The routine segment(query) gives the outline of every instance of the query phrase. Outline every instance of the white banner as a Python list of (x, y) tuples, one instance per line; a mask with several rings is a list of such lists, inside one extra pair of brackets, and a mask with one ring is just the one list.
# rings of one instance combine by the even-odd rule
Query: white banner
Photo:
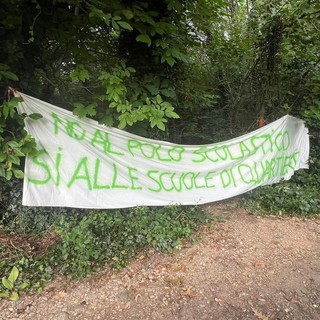
[(216, 201), (242, 194), (259, 186), (276, 183), (283, 179), (288, 180), (299, 168), (308, 168), (309, 146), (308, 131), (302, 120), (287, 115), (278, 120), (255, 131), (229, 141), (207, 145), (178, 145), (167, 142), (148, 139), (114, 128), (109, 128), (89, 119), (79, 119), (70, 112), (21, 93), (15, 93), (23, 99), (19, 106), (19, 112), (28, 114), (39, 113), (44, 117), (39, 120), (25, 119), (26, 130), (35, 138), (40, 151), (37, 157), (26, 157), (23, 199), (23, 205), (32, 206), (57, 206), (87, 208), (120, 208), (145, 205), (158, 206), (174, 204), (194, 205)]

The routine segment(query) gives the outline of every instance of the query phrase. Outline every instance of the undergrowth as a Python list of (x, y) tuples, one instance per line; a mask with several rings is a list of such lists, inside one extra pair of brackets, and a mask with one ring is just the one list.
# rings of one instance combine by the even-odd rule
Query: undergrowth
[(79, 276), (85, 275), (93, 269), (102, 264), (107, 263), (111, 264), (113, 268), (120, 268), (124, 266), (140, 251), (147, 248), (151, 248), (161, 251), (170, 251), (175, 249), (179, 245), (184, 238), (188, 238), (196, 227), (209, 221), (209, 216), (205, 215), (199, 207), (192, 207), (171, 206), (167, 207), (156, 208), (148, 207), (138, 207), (130, 209), (99, 212), (94, 212), (83, 217), (80, 222), (63, 219), (56, 229), (62, 240), (61, 244), (56, 248), (52, 256), (56, 262), (57, 256), (62, 263), (59, 268), (63, 273), (72, 274)]
[(303, 217), (318, 215), (320, 214), (320, 147), (315, 145), (311, 148), (311, 152), (309, 162), (309, 170), (298, 170), (289, 181), (283, 181), (277, 184), (258, 188), (246, 194), (243, 198), (242, 204), (249, 212), (261, 214), (284, 215), (305, 216)]
[[(42, 286), (55, 275), (60, 274), (70, 275), (73, 279), (82, 277), (106, 265), (118, 269), (127, 265), (130, 260), (142, 252), (151, 249), (159, 251), (171, 252), (181, 245), (184, 240), (189, 238), (199, 225), (208, 223), (211, 219), (199, 206), (193, 207), (170, 206), (166, 207), (138, 207), (127, 209), (82, 212), (77, 215), (60, 213), (60, 219), (58, 213), (48, 216), (47, 220), (54, 221), (50, 228), (59, 238), (48, 252), (40, 256), (29, 254), (25, 252), (11, 260), (9, 254), (0, 261), (0, 276), (5, 277), (15, 265), (19, 269), (20, 275), (16, 283), (27, 283), (26, 290), (41, 291)], [(22, 231), (21, 227), (26, 223), (26, 218), (31, 224), (32, 216), (27, 214), (27, 217), (13, 217), (12, 221), (6, 216), (6, 224), (2, 223), (2, 231), (14, 233), (18, 229), (21, 236)], [(33, 235), (38, 234), (40, 238), (43, 226), (49, 224), (42, 212), (38, 213), (43, 216), (40, 224), (29, 225), (28, 232)], [(36, 212), (32, 219), (39, 221)], [(25, 232), (22, 236), (27, 236)]]

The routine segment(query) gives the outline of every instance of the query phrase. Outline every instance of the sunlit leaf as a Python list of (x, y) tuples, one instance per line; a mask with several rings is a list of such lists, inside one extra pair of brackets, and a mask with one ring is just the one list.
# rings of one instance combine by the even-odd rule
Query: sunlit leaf
[(18, 301), (20, 298), (17, 292), (12, 292), (11, 297), (10, 295), (10, 300), (13, 301)]
[(13, 288), (13, 282), (8, 279), (4, 277), (2, 279), (2, 283), (5, 288), (9, 290), (12, 290)]

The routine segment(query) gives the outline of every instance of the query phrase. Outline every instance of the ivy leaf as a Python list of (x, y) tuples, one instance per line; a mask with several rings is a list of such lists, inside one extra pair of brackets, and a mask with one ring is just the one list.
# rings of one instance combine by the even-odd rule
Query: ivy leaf
[(139, 42), (147, 43), (149, 47), (151, 45), (151, 41), (150, 37), (146, 34), (140, 34), (140, 35), (136, 37), (136, 41)]
[(117, 23), (124, 29), (131, 31), (133, 30), (132, 26), (128, 23), (123, 21), (118, 21)]

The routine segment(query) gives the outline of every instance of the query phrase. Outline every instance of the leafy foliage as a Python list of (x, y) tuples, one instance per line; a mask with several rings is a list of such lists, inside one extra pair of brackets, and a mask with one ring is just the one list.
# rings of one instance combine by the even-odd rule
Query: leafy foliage
[(45, 260), (40, 258), (35, 258), (31, 256), (24, 256), (16, 260), (10, 261), (5, 260), (0, 262), (0, 274), (10, 273), (9, 278), (13, 271), (17, 277), (18, 276), (14, 282), (12, 282), (12, 286), (2, 286), (5, 287), (2, 293), (0, 293), (0, 298), (8, 298), (14, 301), (19, 300), (21, 294), (32, 291), (33, 292), (41, 293), (44, 286), (52, 279), (53, 275), (53, 270)]
[[(210, 222), (212, 218), (199, 207), (187, 207), (174, 206), (159, 208), (137, 207), (131, 209), (87, 212), (81, 215), (60, 214), (60, 222), (56, 221), (51, 227), (60, 237), (60, 241), (56, 241), (52, 249), (39, 256), (33, 256), (26, 252), (22, 252), (20, 257), (12, 259), (5, 258), (0, 261), (0, 275), (10, 273), (10, 270), (20, 270), (20, 276), (10, 283), (5, 279), (5, 289), (0, 299), (8, 297), (14, 292), (34, 290), (38, 292), (42, 292), (42, 287), (57, 273), (69, 274), (73, 278), (79, 278), (107, 264), (117, 269), (123, 267), (134, 257), (151, 248), (160, 251), (172, 251), (181, 245), (184, 240), (190, 238), (192, 234), (199, 226)], [(7, 228), (11, 233), (21, 231), (24, 224), (18, 226), (19, 220), (14, 224), (7, 224)], [(31, 231), (39, 235), (44, 226), (35, 225)], [(42, 212), (39, 216), (45, 217)]]
[(79, 276), (86, 274), (103, 263), (109, 263), (116, 268), (120, 268), (126, 265), (130, 259), (143, 249), (150, 248), (154, 248), (155, 250), (168, 251), (175, 249), (181, 243), (182, 239), (189, 237), (194, 229), (200, 224), (208, 222), (209, 216), (205, 215), (199, 207), (189, 208), (172, 206), (172, 207), (157, 208), (139, 207), (128, 210), (117, 210), (110, 212), (91, 213), (83, 217), (80, 221), (69, 219), (63, 219), (55, 231), (60, 235), (62, 242), (56, 249), (54, 255), (54, 260), (60, 264), (61, 271)]
[(21, 98), (12, 98), (12, 99), (3, 103), (0, 107), (0, 143), (1, 141), (0, 150), (0, 182), (3, 178), (9, 181), (13, 176), (17, 178), (23, 178), (23, 173), (20, 166), (21, 162), (21, 158), (25, 156), (26, 154), (35, 155), (37, 151), (34, 139), (29, 135), (26, 132), (23, 128), (23, 118), (29, 117), (34, 120), (41, 118), (42, 116), (38, 114), (22, 115), (18, 115), (16, 112), (16, 108)]
[(9, 278), (3, 277), (2, 280), (2, 285), (5, 290), (3, 291), (5, 292), (0, 292), (0, 298), (5, 298), (10, 297), (10, 300), (14, 301), (18, 301), (19, 300), (19, 296), (18, 291), (21, 291), (25, 289), (28, 285), (28, 283), (21, 283), (18, 287), (16, 282), (19, 276), (19, 271), (17, 267), (13, 265), (13, 267), (8, 277)]
[[(0, 64), (0, 87), (16, 86), (22, 91), (72, 110), (79, 117), (91, 116), (101, 123), (147, 134), (148, 128), (165, 131), (169, 119), (174, 120), (180, 118), (173, 105), (177, 102), (176, 82), (179, 77), (178, 66), (188, 63), (190, 54), (187, 49), (200, 44), (208, 20), (214, 19), (219, 20), (223, 13), (223, 1), (216, 1), (210, 4), (205, 0), (190, 1), (164, 0), (155, 2), (127, 1), (102, 1), (96, 0), (75, 2), (71, 1), (28, 2), (17, 0), (13, 6), (11, 0), (4, 0), (0, 12), (1, 24), (0, 35), (2, 46), (0, 61), (5, 62)], [(8, 180), (14, 175), (21, 177), (20, 159), (25, 153), (34, 152), (35, 146), (30, 147), (31, 140), (23, 129), (22, 116), (17, 115), (16, 110), (18, 100), (5, 97), (0, 103), (0, 141), (16, 141), (19, 145), (13, 158), (8, 159), (7, 150), (0, 152), (0, 176)], [(20, 151), (23, 144), (28, 144), (28, 150)], [(34, 120), (35, 116), (28, 115)]]

